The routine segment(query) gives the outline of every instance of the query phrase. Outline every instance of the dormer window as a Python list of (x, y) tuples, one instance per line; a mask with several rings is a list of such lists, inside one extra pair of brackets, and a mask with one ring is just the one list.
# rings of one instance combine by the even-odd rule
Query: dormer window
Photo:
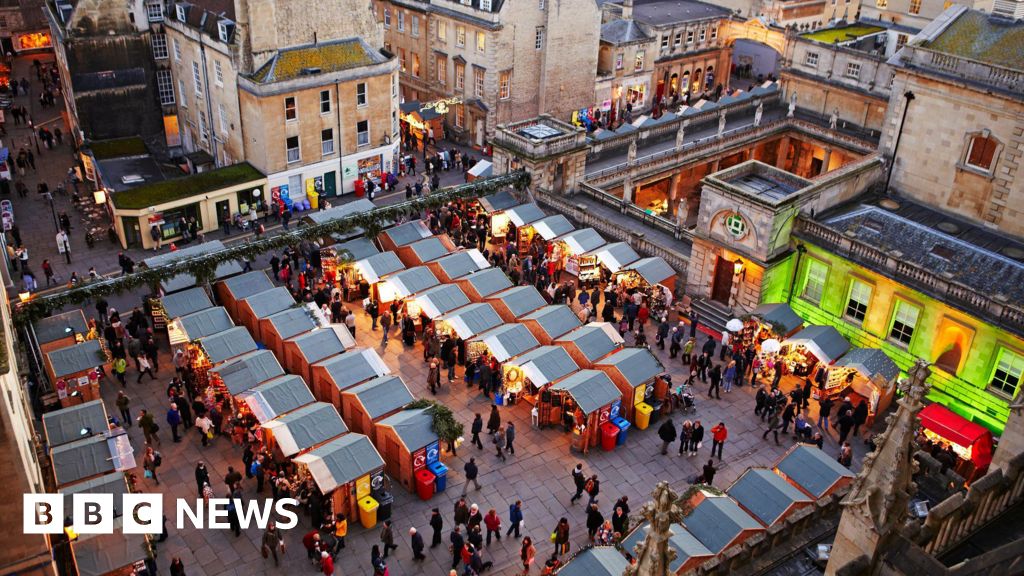
[(221, 42), (227, 43), (230, 41), (230, 37), (232, 30), (235, 24), (229, 20), (220, 20), (218, 23), (218, 37)]
[(188, 5), (179, 3), (175, 5), (176, 13), (176, 17), (178, 21), (185, 22), (187, 18), (187, 11)]
[(480, 6), (481, 10), (489, 12), (491, 12), (492, 8), (492, 0), (480, 0)]

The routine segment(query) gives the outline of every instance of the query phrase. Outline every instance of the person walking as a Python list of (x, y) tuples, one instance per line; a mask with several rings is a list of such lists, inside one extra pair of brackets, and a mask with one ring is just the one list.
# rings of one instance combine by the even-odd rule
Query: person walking
[(427, 381), (430, 392), (435, 395), (440, 382), (440, 366), (436, 358), (431, 358), (430, 361), (428, 370)]
[(536, 549), (534, 546), (531, 538), (528, 536), (523, 539), (520, 554), (520, 558), (523, 568), (522, 576), (526, 576), (528, 575), (536, 557)]
[(520, 530), (523, 520), (522, 504), (521, 500), (518, 500), (509, 506), (509, 521), (510, 525), (506, 533), (506, 537), (514, 533), (514, 537), (518, 539), (520, 536)]
[(596, 504), (591, 504), (587, 510), (586, 523), (589, 541), (593, 543), (596, 534), (598, 530), (604, 522), (604, 517), (600, 512)]
[(443, 519), (438, 508), (433, 508), (429, 522), (429, 524), (432, 530), (432, 542), (430, 546), (432, 549), (441, 544), (442, 539)]
[(132, 423), (130, 415), (130, 406), (131, 398), (123, 391), (118, 391), (118, 395), (115, 401), (116, 407), (118, 408), (123, 427), (132, 427)]
[(380, 539), (383, 545), (383, 558), (387, 558), (390, 550), (393, 550), (398, 548), (394, 541), (394, 534), (391, 520), (385, 520), (383, 523), (382, 529), (380, 533)]
[(597, 502), (597, 498), (600, 491), (600, 482), (596, 474), (594, 474), (584, 483), (584, 490), (588, 495), (588, 506), (589, 506)]
[(709, 372), (709, 376), (711, 383), (708, 392), (709, 398), (713, 397), (720, 400), (720, 385), (722, 381), (722, 372), (721, 365), (715, 364)]
[(677, 437), (677, 431), (671, 418), (669, 418), (659, 427), (658, 434), (660, 439), (662, 440), (661, 455), (667, 455), (669, 445), (675, 441)]
[(153, 370), (148, 358), (144, 355), (139, 355), (136, 360), (139, 366), (139, 373), (137, 379), (137, 384), (140, 384), (144, 374), (148, 374), (151, 378), (151, 380), (156, 380)]
[(483, 522), (486, 529), (486, 545), (489, 546), (493, 535), (500, 543), (501, 537), (501, 521), (495, 509), (491, 508), (485, 516)]
[(723, 421), (719, 423), (711, 429), (712, 437), (713, 441), (711, 454), (714, 458), (716, 450), (720, 461), (722, 460), (722, 452), (724, 444), (728, 437), (728, 431)]
[(791, 424), (795, 417), (798, 404), (791, 401), (786, 404), (782, 412), (782, 426), (781, 431), (784, 435), (786, 433), (790, 424)]
[(207, 447), (210, 441), (213, 437), (213, 423), (209, 416), (204, 413), (197, 417), (195, 421), (195, 427), (199, 430), (201, 437), (201, 442), (203, 447)]
[(126, 380), (127, 362), (125, 358), (121, 357), (115, 357), (112, 363), (112, 370), (116, 379), (122, 384), (122, 387), (126, 387)]
[(471, 431), (472, 435), (470, 443), (476, 445), (479, 449), (483, 450), (483, 445), (479, 436), (483, 428), (483, 421), (480, 413), (476, 413), (473, 421), (471, 425)]
[(466, 477), (466, 481), (463, 488), (462, 497), (466, 497), (470, 483), (472, 483), (476, 490), (480, 490), (481, 487), (478, 481), (478, 476), (479, 472), (477, 464), (475, 462), (475, 458), (471, 457), (468, 462), (464, 465), (464, 472)]
[(853, 410), (847, 410), (838, 418), (839, 432), (840, 430), (839, 439), (839, 443), (841, 444), (845, 442), (856, 423), (853, 414)]
[(571, 504), (573, 504), (582, 497), (586, 482), (586, 478), (583, 472), (583, 464), (579, 462), (571, 472), (572, 479), (576, 490), (570, 501)]
[(614, 511), (611, 519), (613, 531), (621, 535), (625, 535), (629, 525), (629, 520), (628, 513), (622, 505), (617, 504), (614, 508)]
[(388, 341), (390, 329), (392, 324), (392, 316), (389, 309), (386, 307), (380, 316), (380, 324), (382, 331), (381, 347), (386, 347)]
[(854, 426), (852, 431), (853, 435), (859, 437), (860, 435), (860, 427), (866, 423), (869, 412), (866, 401), (862, 400), (856, 407), (853, 412), (853, 416)]
[(505, 449), (509, 454), (514, 455), (515, 453), (514, 445), (513, 445), (516, 433), (515, 426), (513, 422), (509, 422), (506, 427), (505, 434)]
[(724, 391), (730, 394), (733, 384), (743, 376), (739, 373), (736, 361), (730, 361), (723, 375)]
[(772, 433), (776, 444), (779, 445), (778, 429), (782, 426), (779, 411), (780, 410), (771, 410), (768, 419), (767, 428), (762, 435), (762, 439), (766, 441), (768, 433)]
[(565, 555), (569, 549), (569, 540), (570, 526), (568, 520), (563, 516), (558, 522), (552, 533), (557, 555)]
[(470, 516), (470, 510), (463, 496), (454, 505), (453, 518), (455, 525), (468, 525)]
[(462, 560), (462, 554), (465, 544), (465, 540), (458, 525), (456, 525), (453, 529), (450, 535), (450, 549), (452, 556), (451, 569), (454, 571)]
[(271, 521), (268, 526), (263, 535), (261, 548), (262, 556), (266, 559), (271, 555), (273, 555), (275, 566), (279, 566), (279, 562), (278, 549), (284, 555), (286, 548), (282, 533), (277, 527), (275, 522)]
[(713, 464), (713, 460), (709, 459), (703, 467), (702, 474), (702, 483), (708, 485), (713, 485), (713, 481), (717, 470)]
[(146, 444), (151, 445), (155, 444), (160, 445), (160, 439), (157, 434), (159, 427), (156, 423), (154, 417), (147, 410), (142, 409), (138, 418), (138, 422), (140, 427), (143, 431)]
[(497, 431), (495, 432), (493, 437), (496, 450), (497, 457), (501, 459), (502, 463), (506, 461), (506, 457), (504, 453), (504, 449), (506, 442), (506, 437), (504, 427), (499, 427)]
[(492, 405), (490, 414), (487, 423), (487, 427), (489, 435), (494, 435), (501, 426), (501, 417), (497, 405)]
[(178, 428), (182, 422), (182, 417), (180, 412), (176, 403), (172, 403), (167, 412), (166, 419), (169, 426), (171, 426), (173, 442), (178, 443), (181, 439), (178, 433)]
[(203, 462), (198, 462), (195, 469), (194, 473), (198, 494), (203, 495), (204, 487), (210, 484), (210, 478), (208, 470)]
[(327, 551), (325, 550), (320, 553), (321, 556), (320, 563), (321, 572), (326, 576), (333, 576), (334, 572), (334, 561), (332, 555)]
[(160, 485), (157, 470), (162, 462), (162, 458), (159, 452), (156, 452), (151, 446), (147, 446), (143, 461), (143, 468), (146, 476), (151, 478), (155, 481), (156, 485)]
[(822, 394), (818, 401), (819, 405), (819, 418), (817, 424), (820, 430), (826, 432), (828, 429), (830, 421), (830, 416), (834, 403), (834, 402), (830, 396)]
[(410, 546), (413, 552), (413, 559), (416, 561), (422, 561), (426, 559), (426, 557), (423, 553), (425, 546), (423, 539), (414, 526), (409, 529), (410, 539)]

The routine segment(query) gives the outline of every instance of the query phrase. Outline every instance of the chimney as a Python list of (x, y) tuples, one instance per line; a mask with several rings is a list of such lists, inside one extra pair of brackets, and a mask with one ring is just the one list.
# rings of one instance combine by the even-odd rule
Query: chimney
[(633, 7), (633, 0), (623, 0), (622, 11), (622, 19), (628, 20), (632, 19)]

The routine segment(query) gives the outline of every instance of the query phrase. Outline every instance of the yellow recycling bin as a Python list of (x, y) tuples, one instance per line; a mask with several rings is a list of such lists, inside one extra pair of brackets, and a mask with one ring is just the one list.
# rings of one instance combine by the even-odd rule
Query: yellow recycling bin
[(650, 417), (654, 409), (652, 406), (644, 402), (640, 402), (634, 406), (635, 414), (635, 426), (639, 429), (646, 429), (649, 425), (650, 421)]
[(360, 521), (364, 528), (370, 529), (375, 526), (377, 519), (377, 511), (379, 507), (378, 502), (373, 498), (368, 496), (359, 500)]

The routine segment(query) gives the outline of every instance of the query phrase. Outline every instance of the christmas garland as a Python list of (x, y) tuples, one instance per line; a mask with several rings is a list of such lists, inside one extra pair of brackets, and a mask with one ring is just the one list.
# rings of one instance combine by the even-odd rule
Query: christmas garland
[(510, 186), (522, 189), (530, 184), (530, 176), (524, 169), (510, 173), (440, 190), (430, 195), (320, 224), (304, 225), (278, 235), (255, 239), (216, 252), (194, 256), (153, 268), (145, 268), (131, 274), (100, 280), (20, 303), (13, 309), (14, 324), (21, 326), (32, 323), (68, 306), (79, 305), (103, 296), (131, 291), (145, 287), (153, 288), (165, 281), (183, 274), (193, 275), (198, 286), (214, 281), (217, 267), (227, 262), (253, 259), (258, 255), (296, 245), (305, 240), (316, 240), (361, 229), (367, 238), (374, 238), (388, 225), (403, 216), (418, 217), (425, 210), (437, 209), (453, 201), (494, 194)]
[(440, 440), (447, 442), (454, 442), (462, 436), (464, 432), (464, 426), (456, 420), (453, 413), (450, 408), (433, 400), (423, 399), (419, 399), (405, 406), (407, 410), (416, 409), (427, 409), (432, 416), (432, 429), (438, 436)]

